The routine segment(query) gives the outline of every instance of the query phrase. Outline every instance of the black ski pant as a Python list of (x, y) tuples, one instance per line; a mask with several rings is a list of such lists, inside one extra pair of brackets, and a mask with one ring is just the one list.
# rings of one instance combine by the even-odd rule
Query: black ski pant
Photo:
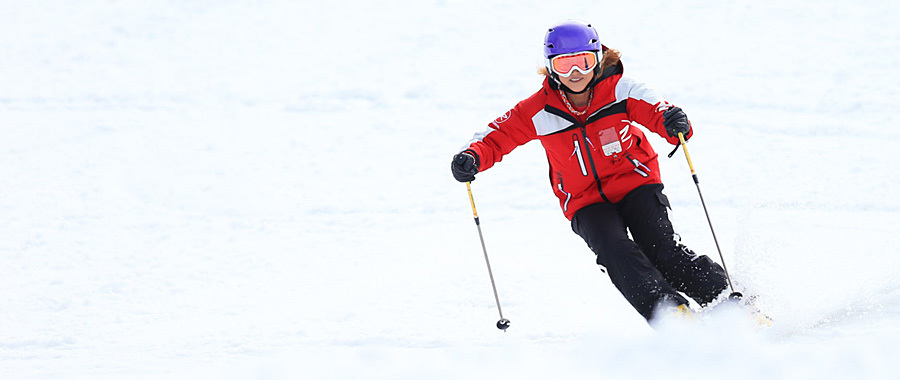
[[(663, 184), (639, 186), (618, 203), (598, 203), (587, 206), (577, 211), (571, 220), (573, 230), (584, 239), (597, 258), (597, 263), (605, 268), (612, 282), (634, 308), (649, 321), (653, 316), (654, 309), (663, 301), (676, 305), (689, 303), (679, 292), (683, 293), (703, 306), (715, 300), (727, 286), (727, 281), (723, 268), (706, 256), (699, 256), (675, 240), (675, 234), (667, 213), (668, 199), (662, 192)], [(633, 240), (628, 235), (629, 230)]]

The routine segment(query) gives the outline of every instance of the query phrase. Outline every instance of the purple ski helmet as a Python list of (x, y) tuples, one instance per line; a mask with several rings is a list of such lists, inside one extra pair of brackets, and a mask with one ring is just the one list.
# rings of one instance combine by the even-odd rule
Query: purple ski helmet
[(589, 24), (581, 21), (573, 20), (567, 20), (549, 28), (544, 40), (544, 57), (549, 58), (556, 55), (584, 51), (601, 51), (602, 48), (597, 31)]

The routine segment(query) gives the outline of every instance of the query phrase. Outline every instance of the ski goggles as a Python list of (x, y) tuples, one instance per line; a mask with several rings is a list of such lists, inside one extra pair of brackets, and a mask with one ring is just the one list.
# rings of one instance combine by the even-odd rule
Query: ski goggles
[(563, 77), (569, 77), (574, 69), (583, 74), (589, 74), (596, 66), (598, 62), (598, 55), (596, 51), (583, 51), (572, 53), (558, 55), (548, 59), (548, 66), (551, 71)]

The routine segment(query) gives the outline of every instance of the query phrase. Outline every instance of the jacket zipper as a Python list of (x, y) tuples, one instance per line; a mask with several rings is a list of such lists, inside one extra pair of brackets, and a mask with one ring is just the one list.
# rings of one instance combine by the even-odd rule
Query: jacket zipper
[(573, 153), (576, 156), (583, 176), (587, 176), (588, 174), (581, 150), (579, 139), (577, 135), (573, 134), (573, 144), (575, 149)]
[(591, 149), (588, 149), (590, 142), (587, 135), (586, 130), (586, 126), (580, 123), (579, 122), (579, 127), (582, 133), (582, 137), (586, 143), (585, 148), (587, 155), (589, 163), (591, 167), (594, 178), (597, 185), (597, 188), (602, 198), (608, 203), (612, 203), (607, 197), (603, 191), (600, 179), (598, 175), (594, 160), (592, 156)]
[[(591, 144), (586, 131), (586, 125), (582, 123), (566, 112), (551, 106), (546, 106), (545, 109), (549, 112), (569, 121), (578, 126), (581, 132), (583, 141), (585, 142), (585, 149), (598, 191), (605, 202), (612, 203), (603, 191), (601, 183), (591, 151)], [(615, 102), (611, 102), (591, 114), (586, 120), (590, 123), (590, 119), (602, 111), (615, 105)]]
[(568, 204), (571, 199), (571, 194), (565, 191), (563, 187), (562, 181), (560, 180), (559, 184), (558, 182), (558, 187), (559, 191), (566, 195), (566, 199), (563, 205), (563, 210), (565, 213), (568, 209)]

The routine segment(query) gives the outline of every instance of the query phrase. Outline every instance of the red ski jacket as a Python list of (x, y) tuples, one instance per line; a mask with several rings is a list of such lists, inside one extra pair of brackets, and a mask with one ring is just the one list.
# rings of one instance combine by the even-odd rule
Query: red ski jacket
[(678, 143), (677, 137), (668, 136), (663, 125), (663, 112), (672, 105), (657, 93), (643, 84), (623, 76), (620, 62), (615, 74), (604, 77), (595, 85), (588, 112), (579, 117), (569, 111), (557, 89), (546, 78), (541, 89), (489, 124), (485, 132), (478, 133), (462, 150), (470, 150), (478, 155), (479, 172), (487, 170), (515, 148), (535, 139), (540, 140), (545, 150), (549, 164), (549, 177), (553, 190), (566, 217), (570, 220), (578, 209), (599, 202), (617, 203), (636, 187), (648, 184), (661, 183), (656, 153), (646, 139), (639, 125), (664, 137), (673, 145)]

